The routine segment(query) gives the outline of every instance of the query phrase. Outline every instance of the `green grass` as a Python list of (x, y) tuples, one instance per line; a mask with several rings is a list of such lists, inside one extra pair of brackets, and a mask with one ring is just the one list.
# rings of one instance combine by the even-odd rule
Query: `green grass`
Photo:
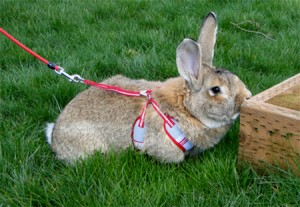
[[(190, 159), (178, 165), (172, 164), (161, 164), (149, 157), (130, 151), (106, 155), (96, 154), (84, 162), (70, 166), (56, 160), (45, 140), (43, 130), (45, 123), (54, 121), (64, 106), (79, 92), (87, 88), (82, 85), (70, 83), (63, 78), (57, 76), (45, 66), (0, 35), (0, 202), (0, 206), (300, 206), (300, 179), (290, 172), (283, 172), (262, 176), (255, 173), (250, 166), (237, 167), (238, 135), (238, 122), (230, 131), (219, 145), (194, 159)], [(1, 0), (0, 27), (4, 28), (22, 42), (43, 56), (67, 69), (70, 74), (77, 73), (92, 80), (99, 81), (116, 74), (122, 74), (131, 78), (143, 78), (151, 80), (163, 80), (177, 75), (175, 60), (175, 51), (178, 44), (186, 37), (197, 38), (200, 23), (209, 11), (215, 11), (219, 19), (219, 28), (217, 44), (215, 51), (215, 65), (226, 67), (238, 75), (248, 86), (251, 91), (256, 94), (298, 73), (300, 69), (299, 53), (300, 49), (299, 37), (300, 31), (300, 4), (298, 0), (280, 1), (269, 0), (265, 1), (208, 1), (142, 1), (138, 0), (116, 1), (75, 0), (71, 1), (49, 0)], [(273, 41), (260, 35), (243, 31), (230, 23), (237, 24), (248, 20), (253, 21), (241, 25), (244, 29), (259, 31), (274, 39)]]

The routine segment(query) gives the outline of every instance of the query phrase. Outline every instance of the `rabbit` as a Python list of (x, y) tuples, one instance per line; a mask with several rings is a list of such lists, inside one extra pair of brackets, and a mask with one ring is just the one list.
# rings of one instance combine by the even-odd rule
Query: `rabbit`
[[(239, 115), (240, 107), (243, 101), (251, 97), (251, 93), (238, 77), (224, 68), (217, 68), (213, 66), (214, 46), (216, 41), (217, 25), (217, 19), (215, 13), (211, 12), (205, 18), (200, 29), (200, 35), (198, 41), (187, 38), (183, 40), (176, 50), (176, 62), (180, 76), (168, 79), (163, 82), (158, 81), (134, 80), (118, 75), (105, 80), (101, 83), (123, 88), (127, 90), (141, 91), (147, 89), (152, 89), (151, 97), (156, 101), (162, 112), (172, 117), (188, 140), (193, 144), (193, 148), (184, 152), (169, 138), (164, 130), (164, 121), (152, 107), (148, 107), (145, 118), (147, 129), (144, 136), (144, 146), (138, 151), (148, 154), (163, 163), (180, 163), (188, 156), (194, 156), (216, 145), (222, 138)], [(114, 92), (105, 91), (94, 87), (90, 88), (80, 93), (67, 105), (59, 116), (55, 123), (49, 123), (46, 130), (47, 140), (58, 159), (70, 162), (83, 159), (97, 151), (104, 153), (111, 151), (117, 152), (132, 147), (131, 137), (133, 122), (139, 115), (147, 100), (145, 97), (131, 97), (123, 96)]]

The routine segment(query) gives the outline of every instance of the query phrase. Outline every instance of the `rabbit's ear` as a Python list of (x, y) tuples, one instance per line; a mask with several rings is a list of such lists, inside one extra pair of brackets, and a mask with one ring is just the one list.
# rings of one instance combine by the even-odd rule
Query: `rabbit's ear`
[(216, 41), (217, 27), (217, 20), (216, 15), (212, 12), (210, 12), (206, 17), (202, 24), (200, 31), (200, 35), (198, 41), (198, 42), (201, 46), (202, 54), (202, 61), (203, 63), (208, 65), (211, 66), (212, 64), (214, 53), (214, 46)]
[(201, 50), (200, 45), (196, 42), (190, 39), (187, 38), (183, 40), (183, 41), (178, 47), (176, 51), (176, 61), (178, 69), (179, 72), (182, 77), (190, 83), (191, 83), (195, 82), (198, 78), (202, 64), (201, 61)]

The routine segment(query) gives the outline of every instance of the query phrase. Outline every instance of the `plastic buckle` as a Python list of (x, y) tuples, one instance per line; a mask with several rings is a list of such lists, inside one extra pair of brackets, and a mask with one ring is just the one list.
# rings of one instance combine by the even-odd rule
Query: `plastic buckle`
[(151, 90), (142, 90), (141, 92), (140, 90), (140, 95), (147, 97), (149, 100), (151, 98), (150, 93), (151, 95)]

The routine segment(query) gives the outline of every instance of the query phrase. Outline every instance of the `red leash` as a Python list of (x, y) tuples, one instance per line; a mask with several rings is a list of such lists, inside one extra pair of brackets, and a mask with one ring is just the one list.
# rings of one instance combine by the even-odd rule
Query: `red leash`
[(45, 64), (50, 68), (56, 71), (57, 73), (65, 75), (70, 81), (81, 82), (82, 82), (88, 85), (94, 86), (101, 89), (109, 91), (113, 91), (127, 96), (141, 96), (140, 92), (125, 90), (117, 87), (93, 82), (94, 81), (85, 80), (78, 75), (70, 75), (65, 72), (63, 68), (51, 62), (50, 62), (33, 51), (20, 42), (7, 32), (4, 29), (0, 28), (0, 32), (6, 36), (9, 39), (16, 44), (21, 48), (39, 60)]

